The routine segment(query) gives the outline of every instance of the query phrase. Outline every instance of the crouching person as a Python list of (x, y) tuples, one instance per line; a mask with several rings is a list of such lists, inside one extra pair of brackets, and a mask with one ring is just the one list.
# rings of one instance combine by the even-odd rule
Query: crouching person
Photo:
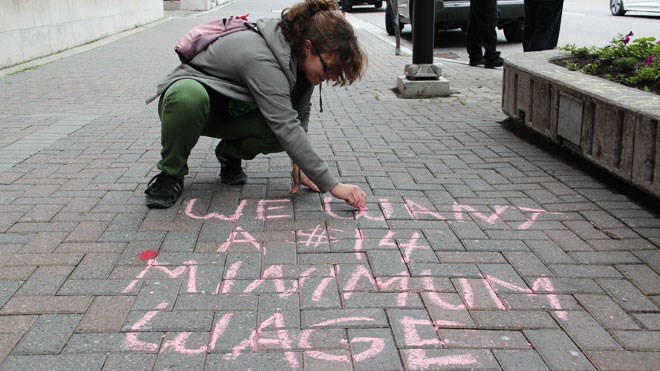
[[(221, 139), (214, 152), (221, 166), (220, 178), (223, 183), (233, 185), (245, 184), (248, 180), (240, 161), (253, 159), (256, 155), (285, 151), (293, 161), (294, 189), (303, 184), (316, 191), (327, 192), (356, 208), (365, 207), (366, 193), (358, 186), (339, 182), (330, 170), (327, 163), (318, 155), (306, 133), (310, 114), (310, 101), (315, 86), (329, 80), (340, 86), (349, 85), (363, 77), (366, 67), (366, 55), (359, 46), (352, 27), (340, 12), (336, 0), (306, 0), (283, 11), (281, 19), (261, 19), (256, 22), (256, 29), (233, 33), (220, 38), (186, 64), (181, 64), (161, 81), (152, 100), (160, 96), (158, 111), (161, 122), (161, 158), (157, 165), (160, 172), (149, 183), (145, 192), (147, 206), (151, 208), (168, 208), (175, 204), (183, 190), (183, 180), (188, 171), (187, 160), (200, 135)], [(302, 176), (296, 176), (298, 167), (302, 170)]]

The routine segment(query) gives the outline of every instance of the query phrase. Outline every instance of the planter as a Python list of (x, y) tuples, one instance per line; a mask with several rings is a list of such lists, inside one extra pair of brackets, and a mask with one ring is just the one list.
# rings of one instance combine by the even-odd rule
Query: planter
[(660, 96), (624, 86), (601, 78), (567, 70), (548, 61), (568, 56), (567, 52), (551, 51), (518, 54), (506, 59), (504, 70), (502, 109), (511, 118), (514, 125), (530, 129), (565, 149), (571, 151), (619, 178), (660, 198), (660, 135), (658, 128), (660, 117)]

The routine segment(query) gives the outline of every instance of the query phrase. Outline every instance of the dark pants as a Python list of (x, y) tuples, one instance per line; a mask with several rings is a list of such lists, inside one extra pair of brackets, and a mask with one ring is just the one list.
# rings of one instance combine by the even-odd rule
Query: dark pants
[(181, 178), (188, 173), (187, 161), (191, 151), (201, 136), (224, 139), (223, 154), (240, 159), (252, 159), (260, 153), (271, 153), (284, 151), (279, 142), (258, 109), (246, 110), (237, 117), (231, 117), (227, 112), (227, 104), (217, 103), (223, 97), (216, 94), (212, 94), (200, 83), (191, 79), (182, 79), (172, 84), (161, 97), (159, 104), (159, 114), (161, 121), (161, 159), (157, 165), (159, 169), (169, 175)]
[(533, 51), (550, 50), (555, 48), (557, 45), (560, 29), (563, 5), (563, 0), (524, 0), (525, 10), (525, 19), (523, 43), (523, 48), (524, 52)]
[(500, 54), (496, 51), (497, 39), (497, 34), (496, 29), (498, 18), (496, 0), (470, 0), (469, 16), (467, 38), (467, 51), (470, 59), (479, 59), (483, 57), (487, 60), (492, 60), (497, 58)]

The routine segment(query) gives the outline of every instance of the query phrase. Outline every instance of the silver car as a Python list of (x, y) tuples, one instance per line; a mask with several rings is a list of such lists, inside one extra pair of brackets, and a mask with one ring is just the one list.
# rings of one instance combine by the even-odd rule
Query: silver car
[[(460, 29), (467, 32), (467, 25), (469, 17), (470, 0), (435, 0), (435, 27), (436, 31), (443, 30)], [(498, 22), (497, 27), (503, 30), (505, 37), (508, 42), (521, 42), (523, 38), (524, 22), (524, 0), (497, 0), (498, 14)], [(398, 0), (399, 24), (401, 30), (405, 24), (412, 24), (412, 10), (415, 0)], [(386, 30), (390, 36), (395, 34), (395, 15), (392, 5), (392, 0), (387, 0), (385, 20), (386, 24)]]
[(617, 16), (621, 16), (625, 15), (627, 11), (644, 12), (655, 12), (660, 13), (660, 0), (610, 0), (610, 8), (611, 14)]

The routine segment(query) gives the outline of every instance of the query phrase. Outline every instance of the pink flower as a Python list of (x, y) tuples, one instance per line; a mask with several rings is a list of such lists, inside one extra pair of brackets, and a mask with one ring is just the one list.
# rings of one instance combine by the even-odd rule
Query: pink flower
[(624, 37), (625, 38), (621, 40), (623, 43), (627, 45), (630, 41), (630, 36), (633, 36), (633, 32), (631, 31)]
[(647, 66), (651, 65), (653, 63), (654, 59), (654, 57), (653, 56), (649, 56), (646, 61), (645, 64)]

